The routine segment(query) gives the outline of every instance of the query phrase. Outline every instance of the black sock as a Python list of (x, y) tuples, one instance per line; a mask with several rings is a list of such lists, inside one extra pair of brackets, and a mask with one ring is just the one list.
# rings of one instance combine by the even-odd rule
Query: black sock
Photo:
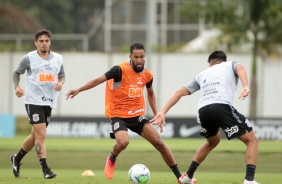
[(24, 156), (25, 156), (27, 152), (25, 151), (21, 148), (18, 153), (17, 153), (15, 158), (16, 162), (20, 163), (20, 162)]
[(181, 178), (181, 173), (180, 172), (177, 164), (176, 164), (172, 166), (169, 166), (173, 172), (177, 179), (179, 179), (180, 176)]
[(39, 159), (39, 160), (42, 167), (42, 169), (43, 171), (48, 169), (49, 168), (47, 164), (46, 158), (43, 158)]
[(113, 163), (115, 163), (116, 159), (117, 156), (116, 156), (111, 152), (110, 158)]
[(192, 179), (194, 174), (194, 173), (199, 165), (197, 162), (193, 161), (192, 161), (189, 168), (188, 167), (187, 173), (188, 177)]
[(246, 167), (246, 175), (245, 179), (249, 181), (253, 181), (254, 179), (255, 172), (256, 168), (256, 166), (251, 164), (247, 164)]

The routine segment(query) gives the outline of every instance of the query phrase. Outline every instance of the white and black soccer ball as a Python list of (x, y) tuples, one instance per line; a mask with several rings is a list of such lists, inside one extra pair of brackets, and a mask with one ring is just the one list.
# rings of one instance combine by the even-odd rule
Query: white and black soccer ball
[(129, 181), (133, 184), (145, 184), (149, 181), (150, 177), (150, 172), (149, 170), (145, 165), (141, 164), (137, 164), (133, 165), (129, 170), (128, 173), (128, 177)]

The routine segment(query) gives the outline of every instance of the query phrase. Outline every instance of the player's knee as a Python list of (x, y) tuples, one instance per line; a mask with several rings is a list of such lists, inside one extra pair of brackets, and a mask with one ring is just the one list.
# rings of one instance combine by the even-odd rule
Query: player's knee
[(117, 146), (118, 144), (119, 148), (123, 150), (126, 149), (127, 145), (128, 147), (129, 141), (130, 140), (120, 140), (122, 141), (118, 141)]
[(39, 132), (35, 135), (35, 139), (36, 139), (39, 140), (37, 139), (44, 141), (46, 137), (46, 133), (44, 132)]
[(242, 135), (245, 136), (244, 139), (241, 140), (247, 145), (251, 145), (249, 144), (254, 145), (255, 145), (257, 148), (259, 144), (259, 140), (258, 139), (253, 132), (252, 132)]
[(250, 140), (251, 143), (258, 147), (259, 143), (259, 142), (256, 136), (253, 136)]
[(153, 146), (158, 150), (162, 152), (162, 151), (167, 149), (167, 147), (161, 139), (159, 139), (153, 143)]
[(220, 136), (217, 136), (216, 134), (216, 136), (208, 138), (207, 141), (208, 145), (213, 148), (217, 146), (220, 142)]
[(210, 141), (208, 142), (209, 148), (210, 146), (212, 150), (214, 148), (219, 144), (220, 140), (212, 140), (214, 141)]

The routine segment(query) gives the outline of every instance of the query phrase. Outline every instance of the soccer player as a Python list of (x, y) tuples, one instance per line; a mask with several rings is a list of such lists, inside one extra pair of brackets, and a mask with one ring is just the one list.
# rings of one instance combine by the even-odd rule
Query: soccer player
[(221, 51), (216, 51), (209, 55), (208, 62), (210, 67), (194, 77), (191, 82), (188, 83), (178, 90), (167, 102), (159, 113), (150, 121), (159, 126), (162, 131), (162, 124), (165, 124), (165, 115), (169, 110), (173, 106), (179, 101), (181, 97), (192, 94), (197, 91), (201, 90), (200, 100), (199, 101), (198, 120), (202, 128), (200, 134), (206, 138), (207, 142), (200, 146), (195, 155), (186, 173), (179, 178), (180, 183), (185, 184), (193, 184), (192, 180), (194, 173), (198, 167), (212, 150), (217, 146), (220, 141), (220, 133), (219, 128), (223, 129), (228, 140), (235, 138), (237, 138), (243, 142), (247, 147), (245, 156), (246, 166), (246, 175), (243, 184), (258, 184), (254, 179), (258, 155), (258, 140), (254, 134), (252, 126), (250, 122), (232, 106), (233, 97), (237, 87), (238, 81), (240, 80), (243, 88), (238, 99), (244, 100), (248, 96), (249, 92), (248, 81), (246, 72), (242, 64), (234, 61), (227, 61), (227, 57), (225, 53)]
[[(13, 74), (13, 80), (16, 96), (19, 97), (25, 96), (24, 100), (25, 106), (31, 126), (31, 134), (27, 136), (23, 143), (21, 148), (18, 153), (11, 156), (12, 167), (15, 178), (20, 176), (20, 163), (24, 156), (35, 146), (37, 156), (42, 167), (43, 175), (45, 179), (49, 179), (53, 178), (57, 175), (51, 171), (47, 164), (46, 157), (46, 147), (45, 145), (46, 129), (50, 121), (52, 108), (56, 108), (57, 104), (57, 98), (65, 80), (65, 75), (63, 65), (63, 59), (61, 55), (49, 50), (51, 43), (51, 31), (43, 29), (35, 33), (35, 45), (37, 50), (32, 51), (22, 57), (18, 66)], [(20, 80), (20, 75), (25, 73), (26, 70), (27, 72), (26, 92), (19, 86)]]
[(106, 97), (105, 112), (107, 117), (111, 119), (112, 132), (110, 137), (115, 138), (116, 142), (111, 151), (111, 155), (107, 158), (104, 173), (107, 179), (113, 179), (115, 165), (117, 156), (127, 147), (130, 141), (128, 133), (128, 129), (140, 135), (153, 145), (160, 153), (166, 163), (172, 170), (178, 180), (181, 175), (171, 150), (168, 148), (160, 137), (160, 135), (145, 115), (145, 103), (143, 93), (144, 87), (146, 86), (149, 104), (155, 116), (157, 112), (155, 96), (152, 84), (153, 82), (153, 75), (148, 69), (144, 67), (145, 61), (145, 51), (144, 46), (140, 43), (135, 43), (130, 46), (130, 56), (129, 54), (130, 61), (127, 61), (113, 67), (104, 74), (97, 78), (90, 81), (79, 88), (74, 90), (70, 90), (66, 95), (66, 99), (75, 97), (80, 92), (93, 88), (106, 81)]

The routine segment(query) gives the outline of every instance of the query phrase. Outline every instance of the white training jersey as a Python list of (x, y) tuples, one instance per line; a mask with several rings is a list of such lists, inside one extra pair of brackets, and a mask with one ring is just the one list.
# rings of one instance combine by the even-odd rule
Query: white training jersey
[(57, 104), (57, 99), (60, 91), (55, 91), (54, 84), (58, 82), (58, 75), (61, 69), (62, 63), (63, 65), (63, 60), (62, 56), (54, 52), (50, 52), (54, 56), (49, 60), (42, 59), (38, 54), (36, 50), (27, 54), (30, 62), (30, 68), (31, 72), (30, 75), (27, 75), (26, 89), (24, 102), (25, 104), (44, 105), (50, 106), (52, 108), (56, 108)]
[(225, 62), (221, 62), (220, 64), (216, 64), (197, 75), (191, 82), (187, 83), (184, 87), (189, 90), (191, 94), (199, 90), (201, 90), (200, 98), (198, 107), (200, 108), (208, 105), (218, 103), (223, 104), (227, 104), (232, 105), (235, 92), (238, 86), (238, 81), (239, 79), (234, 69), (238, 62), (230, 61)]

